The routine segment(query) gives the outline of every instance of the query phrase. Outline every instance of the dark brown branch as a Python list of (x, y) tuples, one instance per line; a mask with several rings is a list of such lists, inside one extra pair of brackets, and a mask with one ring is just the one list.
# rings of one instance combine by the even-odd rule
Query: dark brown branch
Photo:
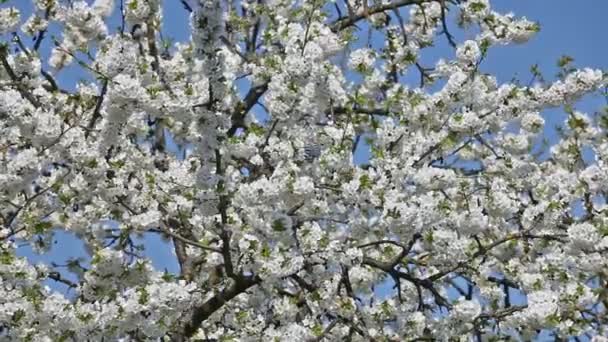
[[(35, 40), (34, 47), (33, 47), (35, 51), (38, 51), (44, 38), (47, 31), (46, 27), (45, 29), (39, 31), (37, 36)], [(45, 10), (45, 20), (49, 21), (48, 20), (50, 15), (51, 6), (53, 5), (49, 5)]]
[(41, 105), (40, 101), (30, 92), (26, 88), (21, 82), (19, 78), (15, 73), (11, 67), (7, 59), (7, 54), (8, 46), (0, 46), (0, 62), (6, 71), (12, 81), (15, 85), (18, 91), (21, 95), (24, 98), (34, 106), (34, 107), (39, 108)]
[(238, 55), (243, 61), (248, 63), (249, 61), (249, 59), (234, 46), (226, 37), (222, 36), (220, 36), (220, 39), (225, 46), (234, 54)]
[(389, 143), (389, 144), (387, 148), (389, 152), (392, 152), (395, 147), (398, 146), (399, 142), (404, 138), (404, 134), (401, 134), (397, 139)]
[(121, 37), (123, 37), (125, 32), (125, 26), (126, 24), (124, 6), (124, 1), (126, 0), (120, 0), (120, 6), (121, 20), (120, 31)]
[(74, 288), (78, 287), (78, 285), (71, 281), (62, 277), (60, 273), (56, 271), (49, 272), (48, 277), (48, 278), (53, 280), (64, 284), (70, 288)]
[(180, 0), (185, 10), (191, 13), (192, 11), (193, 13), (193, 11), (192, 7), (188, 4), (187, 0)]
[(262, 149), (263, 151), (264, 147), (268, 146), (269, 141), (271, 136), (275, 129), (278, 123), (278, 120), (274, 120), (272, 125), (266, 136), (265, 140), (263, 144), (260, 148), (261, 151)]
[(380, 241), (376, 241), (359, 245), (358, 244), (357, 248), (363, 248), (381, 245), (384, 244), (391, 244), (399, 247), (403, 249), (407, 248), (402, 244), (396, 241), (390, 240), (378, 240)]
[[(314, 13), (316, 9), (313, 4), (313, 8), (311, 9), (307, 19), (307, 22), (305, 32), (300, 55), (304, 56), (305, 49), (308, 42), (310, 30)], [(312, 3), (315, 4), (315, 2)]]
[(159, 53), (158, 48), (156, 42), (156, 31), (154, 28), (153, 21), (151, 18), (147, 23), (146, 37), (148, 45), (148, 51), (149, 55), (153, 57), (152, 68), (155, 71), (159, 78), (161, 83), (170, 96), (174, 98), (175, 95), (166, 79), (165, 74), (163, 70), (161, 70)]
[(343, 16), (342, 13), (342, 9), (341, 11), (340, 7), (337, 2), (334, 2), (334, 8), (336, 11), (338, 15), (338, 21), (340, 18), (341, 20)]
[(359, 10), (355, 14), (354, 11), (348, 17), (339, 19), (329, 25), (334, 32), (340, 31), (354, 25), (359, 21), (363, 19), (373, 15), (384, 11), (391, 10), (410, 5), (426, 3), (427, 2), (436, 1), (434, 0), (398, 0), (386, 4), (382, 4), (374, 6)]
[[(222, 241), (221, 252), (224, 260), (224, 264), (226, 275), (234, 279), (237, 277), (234, 270), (230, 248), (230, 242), (232, 233), (225, 227), (228, 223), (227, 209), (229, 204), (228, 196), (225, 194), (224, 181), (220, 179), (217, 185), (216, 190), (219, 196), (218, 211), (220, 212), (221, 222), (220, 226), (221, 228), (220, 237)], [(215, 149), (216, 175), (220, 176), (223, 175), (224, 170), (222, 166), (222, 156), (219, 149)]]
[(417, 159), (412, 165), (414, 167), (418, 166), (423, 160), (434, 152), (442, 146), (443, 140), (439, 142), (432, 146)]
[(480, 143), (491, 151), (494, 156), (498, 159), (502, 159), (503, 157), (499, 155), (496, 151), (481, 135), (482, 134), (476, 134), (475, 137)]
[[(59, 88), (54, 78), (47, 72), (41, 67), (40, 71), (42, 75), (49, 83), (49, 85), (42, 85), (48, 91), (59, 91), (65, 94), (68, 94), (68, 92), (64, 90)], [(21, 39), (17, 32), (12, 32), (14, 39), (22, 51), (29, 57), (31, 57), (31, 53), (25, 45)]]
[(431, 280), (427, 278), (423, 279), (416, 278), (406, 273), (397, 270), (392, 262), (384, 262), (364, 256), (362, 264), (381, 270), (390, 275), (394, 278), (397, 277), (405, 280), (417, 286), (423, 287), (431, 292), (434, 296), (437, 304), (450, 308), (451, 306), (447, 300), (436, 290)]
[(313, 285), (306, 282), (306, 281), (296, 274), (294, 274), (290, 276), (293, 280), (295, 280), (299, 287), (309, 292), (313, 292), (318, 288)]
[(90, 131), (94, 128), (95, 125), (97, 120), (101, 117), (100, 111), (106, 94), (108, 89), (108, 80), (104, 79), (101, 90), (96, 102), (92, 117), (91, 118), (87, 126), (87, 129), (85, 133), (85, 138), (89, 136)]
[[(259, 32), (261, 25), (261, 19), (258, 17), (256, 20), (251, 33), (251, 36), (246, 38), (248, 38), (245, 42), (245, 47), (248, 54), (254, 54), (257, 44), (256, 44), (259, 33)], [(244, 7), (243, 9), (244, 17), (247, 17), (247, 11)], [(262, 0), (258, 0), (258, 4), (262, 4)]]
[(370, 108), (354, 106), (353, 108), (343, 107), (335, 107), (330, 109), (331, 113), (339, 115), (340, 114), (345, 114), (349, 113), (358, 114), (365, 114), (369, 115), (388, 116), (394, 114), (382, 108)]
[(347, 295), (356, 301), (361, 302), (361, 299), (357, 296), (356, 296), (354, 291), (352, 285), (349, 274), (349, 270), (347, 266), (343, 264), (341, 266), (342, 271), (342, 275), (341, 279), (340, 284), (344, 285)]
[(218, 253), (223, 253), (220, 249), (208, 246), (205, 245), (195, 241), (190, 240), (178, 234), (174, 233), (168, 229), (162, 229), (152, 228), (147, 231), (152, 232), (159, 233), (167, 235), (184, 243), (207, 251)]
[(50, 87), (50, 91), (59, 91), (65, 94), (69, 93), (68, 92), (59, 88), (54, 78), (47, 72), (41, 68), (40, 73), (41, 71), (42, 76), (49, 82)]
[[(92, 67), (78, 57), (76, 54), (69, 50), (63, 47), (59, 41), (55, 40), (54, 39), (54, 43), (58, 50), (62, 51), (70, 56), (76, 61), (79, 66), (92, 72), (96, 74), (98, 78), (100, 78), (106, 80), (111, 80), (111, 78), (107, 75), (100, 71)], [(112, 82), (117, 83), (117, 82), (112, 81)]]
[(198, 330), (204, 321), (210, 317), (214, 313), (235, 297), (261, 282), (260, 278), (256, 276), (245, 276), (241, 275), (237, 277), (232, 285), (226, 288), (201, 305), (195, 308), (189, 321), (185, 326), (184, 331), (185, 338), (191, 338)]
[[(16, 212), (9, 218), (8, 223), (7, 221), (4, 227), (9, 228), (13, 221), (17, 218), (21, 211), (30, 205), (35, 199), (44, 194), (48, 191), (53, 188), (53, 185), (41, 190), (31, 197), (27, 199), (25, 203), (21, 207), (17, 208)], [(59, 178), (58, 181), (59, 182), (63, 181), (71, 172), (71, 169), (68, 169), (67, 173)], [(6, 236), (0, 237), (0, 241), (6, 239), (15, 234), (12, 233)]]
[(442, 23), (443, 31), (450, 45), (454, 48), (458, 47), (457, 46), (456, 42), (454, 40), (452, 35), (449, 31), (447, 27), (446, 17), (445, 8), (445, 1), (441, 0), (441, 19)]
[(291, 208), (288, 210), (286, 214), (289, 216), (293, 216), (303, 205), (304, 207), (305, 202), (303, 201), (295, 205)]
[(232, 125), (227, 134), (229, 137), (234, 135), (239, 128), (246, 128), (245, 125), (244, 120), (246, 116), (254, 105), (258, 102), (259, 98), (265, 93), (268, 88), (268, 82), (265, 82), (259, 85), (251, 87), (249, 91), (243, 100), (239, 102), (235, 110), (231, 115)]
[(187, 281), (192, 281), (192, 272), (191, 263), (189, 263), (188, 256), (185, 243), (181, 241), (177, 238), (173, 238), (174, 249), (178, 263), (180, 267), (180, 273), (183, 278)]
[(339, 322), (340, 320), (340, 318), (336, 318), (330, 323), (318, 337), (307, 340), (310, 342), (319, 342), (323, 340)]
[(423, 88), (425, 85), (425, 81), (430, 78), (428, 71), (433, 70), (432, 68), (426, 68), (422, 66), (419, 62), (415, 62), (415, 64), (414, 64), (418, 70), (420, 74), (420, 80), (419, 84), (420, 88)]
[(476, 259), (487, 254), (487, 252), (498, 246), (513, 240), (524, 239), (540, 239), (553, 241), (566, 242), (562, 239), (568, 235), (564, 234), (559, 234), (551, 235), (545, 234), (541, 235), (537, 235), (529, 233), (530, 229), (528, 230), (509, 235), (501, 239), (495, 241), (489, 245), (480, 247), (471, 257), (464, 261), (459, 262), (457, 265), (447, 270), (438, 272), (426, 278), (428, 280), (435, 281), (457, 270), (462, 267), (469, 265)]

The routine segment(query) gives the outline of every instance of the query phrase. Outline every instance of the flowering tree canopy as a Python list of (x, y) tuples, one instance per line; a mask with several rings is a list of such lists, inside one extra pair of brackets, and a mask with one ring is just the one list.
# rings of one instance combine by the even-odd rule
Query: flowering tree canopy
[[(33, 0), (35, 12), (21, 13), (7, 1), (0, 10), (0, 274), (0, 337), (23, 341), (108, 341), (112, 340), (373, 341), (532, 338), (546, 330), (558, 337), (607, 334), (608, 280), (608, 212), (605, 205), (608, 188), (608, 113), (585, 114), (575, 109), (577, 101), (586, 94), (600, 94), (608, 79), (601, 70), (577, 69), (564, 57), (557, 80), (503, 83), (481, 70), (489, 49), (500, 45), (524, 43), (540, 29), (533, 20), (493, 11), (488, 0), (224, 0), (184, 0), (172, 2), (190, 22), (190, 40), (173, 44), (162, 37), (163, 12), (160, 0)], [(76, 280), (58, 265), (34, 264), (16, 254), (19, 244), (29, 243), (39, 252), (70, 247), (52, 243), (57, 230), (67, 231), (81, 239), (91, 259), (85, 264), (75, 259), (68, 265)], [(153, 268), (134, 239), (147, 233), (162, 236), (180, 264), (177, 274)], [(563, 107), (568, 117), (555, 145), (543, 144), (544, 108)], [(426, 66), (419, 56), (438, 40), (449, 45), (455, 58)], [(71, 89), (58, 80), (71, 67), (85, 78)], [(465, 30), (472, 39), (458, 42), (453, 30)], [(364, 162), (352, 156), (363, 148), (371, 149)], [(71, 290), (66, 293), (48, 288), (49, 282)]]

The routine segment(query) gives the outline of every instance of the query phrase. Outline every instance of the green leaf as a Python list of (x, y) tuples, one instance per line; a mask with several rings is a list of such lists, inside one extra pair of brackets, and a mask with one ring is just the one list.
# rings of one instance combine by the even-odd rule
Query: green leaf
[(409, 100), (410, 104), (415, 107), (416, 106), (424, 101), (424, 96), (418, 93), (414, 93), (410, 96)]
[(325, 234), (319, 241), (319, 246), (322, 248), (326, 248), (329, 244), (330, 240), (329, 239)]
[(470, 8), (473, 12), (478, 12), (483, 11), (486, 7), (486, 5), (485, 4), (480, 2), (475, 2), (477, 3), (473, 3), (469, 6)]
[(163, 273), (162, 278), (165, 282), (171, 282), (175, 280), (175, 276), (172, 274), (168, 272), (164, 272), (166, 273)]
[(371, 124), (373, 129), (376, 130), (380, 127), (380, 126), (379, 122), (372, 117)]
[(372, 155), (376, 158), (380, 159), (384, 158), (384, 150), (375, 146), (372, 146), (371, 149)]
[(551, 201), (547, 207), (547, 210), (557, 210), (561, 209), (562, 206), (560, 202), (556, 201)]
[(108, 163), (111, 167), (119, 169), (123, 167), (125, 165), (125, 161), (123, 160), (118, 160), (116, 161), (111, 161)]
[(75, 332), (71, 330), (70, 330), (63, 332), (61, 336), (59, 337), (57, 341), (60, 342), (71, 341), (75, 340)]
[(248, 128), (248, 131), (256, 135), (257, 136), (264, 136), (265, 131), (264, 127), (261, 126), (256, 124), (250, 124)]
[(551, 327), (558, 326), (561, 321), (560, 317), (558, 315), (554, 314), (551, 315), (546, 318), (546, 321), (549, 325)]
[(538, 64), (535, 64), (530, 67), (530, 72), (535, 76), (539, 77), (541, 76), (541, 72)]
[(17, 309), (13, 314), (12, 320), (14, 323), (18, 323), (24, 316), (25, 318), (25, 311), (21, 309)]
[(150, 173), (146, 173), (145, 178), (146, 182), (150, 187), (154, 187), (155, 185), (156, 184), (154, 175), (153, 175)]
[(458, 141), (458, 134), (455, 132), (451, 132), (441, 141), (441, 145), (446, 148), (448, 148), (452, 147), (456, 145)]
[(132, 0), (133, 1), (129, 2), (128, 7), (130, 10), (136, 10), (138, 6), (137, 0)]
[(372, 188), (372, 184), (370, 179), (368, 175), (366, 174), (364, 174), (360, 176), (359, 181), (360, 185), (359, 190), (370, 189)]
[(140, 295), (138, 302), (142, 305), (146, 305), (148, 303), (149, 299), (149, 294), (145, 288), (143, 287), (139, 289), (138, 290), (138, 291)]
[(608, 129), (608, 107), (607, 107), (603, 110), (606, 111), (606, 114), (603, 114), (599, 119), (599, 123), (600, 127), (604, 129)]
[(366, 75), (371, 74), (371, 71), (367, 66), (363, 64), (360, 64), (355, 67), (355, 69), (356, 71), (362, 74)]
[(239, 311), (236, 316), (236, 318), (238, 322), (241, 322), (247, 319), (249, 315), (247, 311)]
[(608, 236), (608, 225), (603, 224), (598, 227), (597, 228), (598, 232), (604, 237), (604, 236)]
[(318, 324), (318, 323), (313, 326), (312, 331), (315, 336), (319, 337), (323, 335), (324, 330), (322, 326), (322, 325)]
[(65, 205), (69, 205), (71, 200), (71, 198), (68, 194), (64, 193), (60, 193), (58, 196), (59, 200)]
[(96, 168), (98, 165), (98, 163), (96, 159), (92, 159), (87, 162), (86, 163), (85, 165), (89, 168)]
[(564, 68), (574, 61), (574, 60), (571, 56), (565, 55), (564, 55), (560, 57), (557, 63), (558, 67), (563, 68)]
[(3, 250), (0, 254), (0, 264), (6, 265), (10, 265), (15, 260), (15, 256), (11, 253), (5, 250)]
[(93, 315), (90, 313), (77, 313), (76, 316), (78, 319), (85, 323), (86, 323), (90, 322), (93, 318)]
[(532, 23), (527, 29), (530, 31), (536, 32), (540, 32), (541, 28), (540, 24), (538, 23)]
[(271, 226), (273, 230), (278, 232), (282, 232), (286, 230), (286, 228), (282, 220), (280, 219), (276, 219), (278, 220), (274, 220)]
[(429, 232), (425, 233), (423, 239), (428, 243), (432, 243), (434, 240), (433, 232), (431, 231), (427, 231)]
[(34, 232), (37, 234), (42, 234), (47, 230), (53, 227), (53, 224), (50, 222), (38, 222), (34, 227)]
[(480, 49), (483, 56), (486, 56), (490, 46), (491, 46), (491, 42), (487, 39), (483, 39), (480, 44)]
[(321, 301), (322, 299), (322, 298), (318, 291), (317, 292), (316, 290), (311, 293), (311, 299), (313, 299), (315, 301)]
[(270, 258), (271, 254), (271, 253), (270, 249), (268, 245), (264, 245), (262, 248), (261, 252), (261, 256), (265, 258)]
[(583, 129), (583, 130), (587, 128), (587, 124), (583, 118), (572, 116), (568, 119), (568, 124), (571, 129)]
[(58, 192), (60, 189), (62, 185), (62, 182), (60, 181), (58, 181), (52, 184), (54, 185), (51, 186), (51, 190), (54, 192)]

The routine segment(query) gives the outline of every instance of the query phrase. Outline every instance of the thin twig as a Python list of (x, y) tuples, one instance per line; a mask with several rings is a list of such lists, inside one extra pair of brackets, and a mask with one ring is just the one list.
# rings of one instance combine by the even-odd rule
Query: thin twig
[(220, 249), (208, 246), (205, 245), (195, 241), (190, 240), (178, 234), (172, 232), (168, 229), (162, 229), (152, 228), (147, 231), (152, 232), (164, 234), (176, 239), (184, 243), (204, 250), (221, 254), (222, 252)]
[(87, 126), (87, 130), (85, 132), (85, 138), (87, 137), (94, 127), (96, 123), (96, 122), (101, 116), (100, 112), (101, 110), (102, 104), (103, 102), (108, 89), (108, 80), (104, 79), (102, 86), (101, 91), (97, 99), (93, 114)]
[(443, 32), (445, 35), (449, 43), (453, 48), (454, 48), (458, 47), (447, 27), (446, 17), (445, 8), (445, 1), (441, 0), (441, 19), (443, 28)]
[(184, 9), (191, 13), (192, 11), (193, 13), (193, 11), (192, 7), (188, 4), (186, 0), (181, 0), (182, 6), (183, 4)]
[(19, 77), (15, 73), (9, 63), (7, 57), (7, 46), (0, 46), (0, 62), (15, 85), (20, 94), (29, 102), (36, 108), (42, 107), (40, 101), (30, 92), (26, 88), (20, 81)]

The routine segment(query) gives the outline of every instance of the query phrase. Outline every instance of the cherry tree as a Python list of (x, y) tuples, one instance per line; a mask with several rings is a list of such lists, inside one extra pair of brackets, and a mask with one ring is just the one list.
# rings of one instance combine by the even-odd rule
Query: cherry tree
[[(541, 27), (525, 17), (495, 12), (488, 0), (224, 0), (165, 1), (165, 6), (179, 6), (190, 26), (190, 40), (173, 44), (162, 36), (163, 8), (160, 0), (33, 0), (34, 12), (21, 14), (8, 0), (0, 10), (0, 278), (0, 337), (20, 341), (133, 341), (156, 340), (310, 341), (495, 340), (519, 337), (528, 340), (547, 330), (558, 340), (586, 334), (601, 342), (607, 333), (608, 281), (608, 216), (605, 195), (608, 190), (608, 113), (586, 114), (576, 109), (577, 100), (588, 94), (602, 95), (608, 76), (600, 70), (574, 68), (570, 59), (562, 58), (559, 78), (547, 83), (537, 71), (532, 83), (500, 83), (482, 67), (492, 47), (527, 42)], [(53, 264), (35, 264), (15, 253), (24, 242), (40, 253), (69, 246), (52, 242), (60, 229), (80, 238), (91, 258), (86, 264), (74, 259), (68, 270)], [(135, 237), (161, 235), (180, 265), (177, 274), (153, 268)], [(542, 144), (545, 122), (541, 112), (557, 106), (568, 114), (556, 145)], [(454, 58), (427, 65), (420, 59), (423, 51), (439, 41), (449, 46)], [(70, 68), (85, 78), (71, 89), (59, 80)], [(459, 42), (454, 32), (465, 30), (472, 39)], [(369, 157), (358, 161), (353, 154), (369, 147)]]

